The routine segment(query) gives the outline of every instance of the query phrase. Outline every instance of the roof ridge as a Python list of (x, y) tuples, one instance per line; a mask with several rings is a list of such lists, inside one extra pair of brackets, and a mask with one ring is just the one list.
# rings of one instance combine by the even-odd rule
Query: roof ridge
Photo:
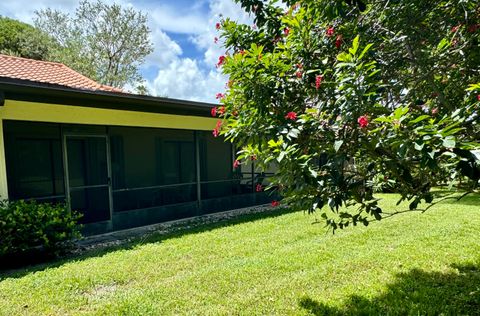
[(58, 66), (61, 66), (68, 67), (62, 63), (58, 62), (48, 61), (34, 59), (15, 56), (10, 55), (0, 54), (0, 57), (15, 59), (22, 60), (29, 62), (36, 62), (41, 63), (50, 64)]

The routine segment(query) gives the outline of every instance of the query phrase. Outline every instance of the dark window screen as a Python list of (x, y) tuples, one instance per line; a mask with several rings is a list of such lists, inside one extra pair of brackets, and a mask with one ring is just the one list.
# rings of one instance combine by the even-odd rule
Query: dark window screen
[(196, 201), (195, 172), (195, 151), (193, 131), (162, 129), (113, 127), (109, 129), (111, 143), (114, 211), (123, 211)]
[(105, 137), (82, 136), (67, 136), (66, 141), (68, 168), (68, 176), (69, 180), (71, 209), (83, 213), (82, 223), (88, 223), (106, 220), (110, 220), (109, 189), (107, 154), (107, 145)]
[(223, 137), (218, 137), (216, 138), (208, 132), (202, 132), (200, 141), (201, 180), (202, 182), (201, 190), (202, 194), (202, 199), (206, 199), (227, 196), (233, 194), (236, 189), (233, 181), (232, 183), (233, 175), (232, 148), (230, 143), (224, 141)]
[[(9, 195), (11, 199), (20, 199), (37, 198), (38, 200), (53, 201), (64, 201), (64, 188), (62, 154), (60, 138), (60, 126), (53, 124), (24, 122), (6, 121), (4, 125), (7, 170), (9, 191)], [(47, 198), (57, 196), (57, 198)]]

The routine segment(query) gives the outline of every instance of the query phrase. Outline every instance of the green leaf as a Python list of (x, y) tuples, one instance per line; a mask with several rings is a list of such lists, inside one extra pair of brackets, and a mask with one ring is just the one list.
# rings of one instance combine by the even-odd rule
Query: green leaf
[(361, 53), (358, 58), (358, 60), (361, 60), (368, 51), (368, 50), (374, 45), (370, 43), (369, 45), (368, 43)]
[(336, 152), (338, 152), (343, 143), (343, 140), (337, 140), (339, 141), (335, 141), (334, 146), (335, 153)]
[(441, 51), (442, 50), (448, 46), (450, 45), (450, 40), (449, 40), (445, 38), (443, 38), (439, 43), (437, 46), (437, 51)]
[(354, 39), (352, 44), (352, 48), (349, 48), (349, 52), (353, 55), (355, 55), (358, 50), (359, 46), (359, 35), (357, 35)]
[(447, 136), (443, 141), (443, 146), (447, 148), (454, 148), (456, 144), (455, 137), (453, 136)]

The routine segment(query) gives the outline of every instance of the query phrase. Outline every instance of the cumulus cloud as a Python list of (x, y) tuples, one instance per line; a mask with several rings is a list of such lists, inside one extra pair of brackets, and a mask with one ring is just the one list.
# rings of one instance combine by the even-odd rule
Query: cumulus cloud
[(34, 2), (27, 0), (18, 0), (14, 1), (0, 1), (0, 15), (7, 16), (21, 21), (26, 23), (33, 24), (34, 12), (40, 10), (48, 8), (56, 9), (61, 11), (70, 13), (74, 11), (74, 9), (78, 3), (78, 0), (37, 0)]
[(166, 96), (174, 98), (191, 100), (209, 102), (215, 102), (215, 93), (224, 89), (225, 83), (225, 78), (219, 72), (212, 70), (205, 70), (200, 68), (197, 61), (189, 58), (176, 58), (169, 66), (159, 70), (157, 76), (149, 88), (161, 96)]
[(166, 66), (182, 54), (182, 49), (179, 44), (174, 41), (163, 31), (159, 28), (153, 28), (152, 26), (152, 31), (150, 35), (150, 38), (154, 46), (154, 50), (151, 54), (147, 56), (144, 67), (148, 67), (155, 66), (162, 68)]
[(179, 56), (172, 61), (167, 68), (160, 69), (153, 83), (149, 85), (150, 89), (158, 95), (164, 95), (175, 98), (217, 103), (218, 102), (215, 98), (216, 93), (224, 91), (226, 81), (229, 79), (219, 71), (215, 66), (219, 56), (225, 53), (221, 40), (217, 43), (213, 42), (215, 37), (219, 37), (219, 32), (215, 29), (215, 24), (223, 18), (227, 17), (238, 22), (248, 24), (252, 24), (252, 18), (243, 11), (239, 5), (230, 0), (211, 0), (209, 4), (209, 10), (207, 15), (203, 17), (204, 23), (197, 26), (198, 29), (190, 32), (190, 39), (196, 46), (199, 50), (203, 51), (203, 58), (195, 60)]

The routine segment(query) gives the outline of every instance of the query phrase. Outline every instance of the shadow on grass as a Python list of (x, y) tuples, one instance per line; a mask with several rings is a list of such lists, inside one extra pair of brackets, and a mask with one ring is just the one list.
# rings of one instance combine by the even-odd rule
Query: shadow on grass
[(69, 255), (46, 262), (40, 259), (41, 262), (30, 263), (28, 266), (24, 264), (23, 266), (16, 265), (14, 268), (10, 263), (0, 262), (0, 281), (9, 278), (20, 278), (31, 273), (42, 271), (47, 269), (59, 267), (67, 263), (80, 261), (94, 257), (99, 257), (114, 251), (132, 249), (137, 246), (150, 243), (155, 243), (174, 238), (179, 238), (185, 235), (195, 234), (210, 231), (221, 228), (259, 220), (281, 216), (293, 212), (290, 208), (277, 208), (275, 209), (269, 209), (259, 212), (247, 214), (243, 214), (226, 219), (219, 219), (218, 221), (211, 223), (202, 222), (202, 218), (193, 219), (187, 223), (172, 226), (171, 231), (164, 233), (151, 233), (144, 236), (139, 236), (130, 241), (121, 244), (117, 246), (102, 247), (99, 249), (88, 250), (79, 254), (73, 255)]
[(356, 295), (350, 296), (341, 307), (333, 307), (315, 300), (309, 297), (302, 298), (299, 302), (299, 306), (313, 315), (480, 315), (480, 264), (474, 265), (451, 265), (457, 270), (449, 273), (431, 272), (415, 269), (408, 272), (398, 274), (394, 283), (390, 284), (384, 293), (371, 299)]
[(445, 190), (438, 190), (433, 192), (436, 199), (438, 199), (445, 198), (450, 196), (453, 198), (449, 198), (441, 202), (441, 204), (449, 204), (470, 205), (478, 205), (480, 211), (480, 194), (478, 193), (470, 193), (459, 200), (457, 200), (462, 194), (462, 192), (453, 191)]

